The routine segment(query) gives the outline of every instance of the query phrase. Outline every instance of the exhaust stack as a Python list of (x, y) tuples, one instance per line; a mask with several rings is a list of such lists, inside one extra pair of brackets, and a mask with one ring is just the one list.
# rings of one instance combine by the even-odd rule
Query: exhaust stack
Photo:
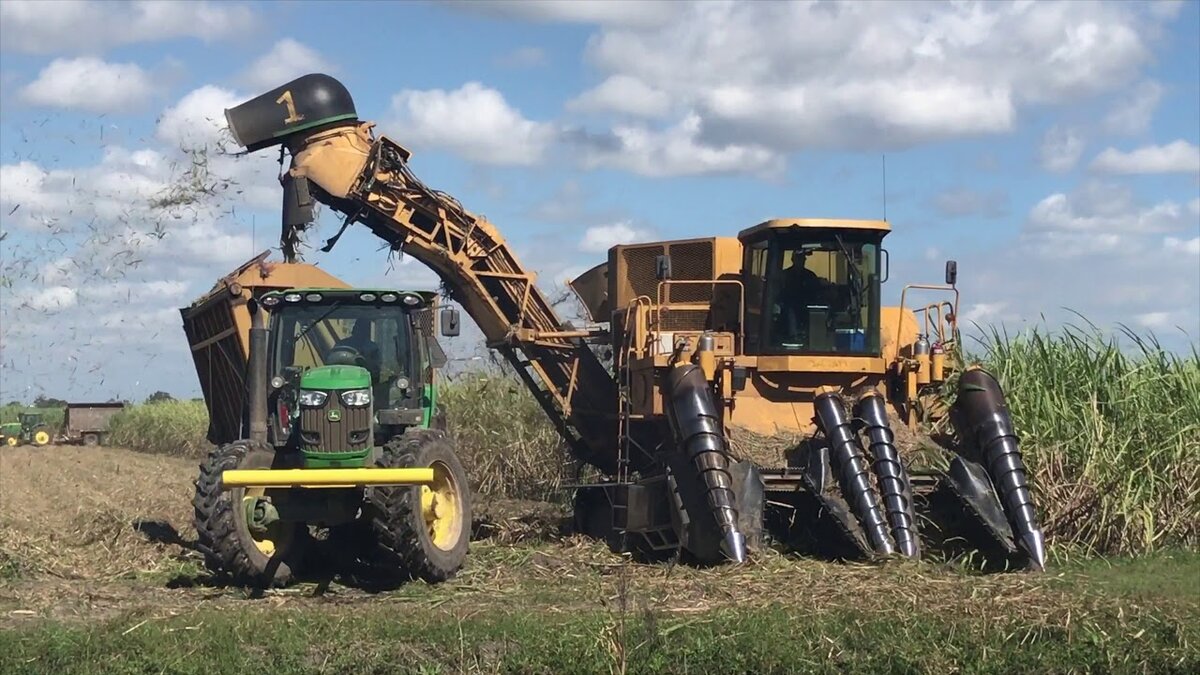
[(263, 312), (252, 300), (248, 305), (251, 315), (251, 327), (249, 333), (249, 348), (248, 371), (246, 379), (248, 390), (247, 398), (249, 418), (249, 439), (264, 446), (267, 442), (268, 431), (267, 368), (268, 331), (265, 326)]
[(894, 444), (894, 435), (888, 422), (884, 398), (879, 392), (872, 390), (860, 397), (855, 406), (855, 416), (862, 421), (874, 460), (872, 467), (878, 480), (888, 522), (897, 547), (904, 556), (915, 559), (921, 556), (910, 479)]
[(814, 403), (818, 423), (828, 440), (830, 452), (838, 474), (843, 493), (861, 523), (876, 554), (886, 556), (894, 553), (895, 549), (887, 531), (887, 525), (879, 501), (868, 476), (868, 465), (864, 452), (847, 419), (843, 397), (834, 391), (825, 391), (817, 396)]
[(1018, 544), (1028, 555), (1032, 563), (1039, 569), (1044, 569), (1046, 554), (1044, 537), (1039, 525), (1016, 435), (1000, 385), (990, 373), (978, 368), (972, 368), (962, 374), (955, 406), (957, 414), (956, 421), (963, 425), (959, 430), (968, 449), (974, 452), (984, 465), (999, 497)]

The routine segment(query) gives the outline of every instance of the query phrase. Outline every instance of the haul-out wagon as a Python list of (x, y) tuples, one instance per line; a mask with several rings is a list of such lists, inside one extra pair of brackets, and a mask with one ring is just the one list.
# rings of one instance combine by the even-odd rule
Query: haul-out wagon
[(80, 402), (66, 404), (62, 434), (64, 442), (81, 443), (87, 446), (95, 446), (103, 442), (109, 431), (110, 422), (115, 415), (124, 410), (126, 404), (118, 402)]

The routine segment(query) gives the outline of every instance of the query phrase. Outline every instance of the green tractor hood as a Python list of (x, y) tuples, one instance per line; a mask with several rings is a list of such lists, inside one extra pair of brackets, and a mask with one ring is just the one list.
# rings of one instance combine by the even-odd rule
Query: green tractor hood
[(316, 367), (307, 371), (302, 375), (300, 385), (302, 389), (327, 391), (336, 390), (362, 389), (371, 387), (371, 376), (366, 369), (358, 366), (338, 365)]

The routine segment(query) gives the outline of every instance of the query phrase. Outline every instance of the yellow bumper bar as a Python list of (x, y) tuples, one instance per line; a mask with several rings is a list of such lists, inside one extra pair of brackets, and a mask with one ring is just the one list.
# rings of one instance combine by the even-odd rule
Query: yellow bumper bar
[(324, 488), (390, 485), (424, 485), (434, 482), (434, 470), (430, 468), (344, 468), (340, 469), (257, 469), (227, 470), (222, 473), (222, 485), (224, 489), (241, 488), (282, 488), (291, 487)]

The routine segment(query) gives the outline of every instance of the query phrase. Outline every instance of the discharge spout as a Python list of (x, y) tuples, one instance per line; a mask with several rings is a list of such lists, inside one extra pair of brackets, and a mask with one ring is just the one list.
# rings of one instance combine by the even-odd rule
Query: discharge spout
[(1039, 525), (1016, 435), (1001, 387), (991, 374), (979, 368), (973, 368), (963, 373), (960, 380), (956, 408), (956, 419), (963, 427), (959, 430), (968, 449), (975, 451), (987, 470), (1019, 545), (1038, 569), (1044, 569), (1046, 554), (1044, 537)]
[(894, 435), (889, 425), (884, 398), (879, 392), (872, 390), (860, 397), (855, 406), (855, 415), (862, 423), (873, 459), (873, 470), (878, 481), (887, 519), (896, 546), (903, 555), (910, 558), (920, 558), (920, 548), (910, 479), (894, 443)]
[(865, 454), (847, 419), (843, 397), (833, 391), (825, 391), (814, 399), (817, 422), (828, 440), (830, 453), (838, 475), (843, 494), (863, 527), (874, 551), (879, 555), (887, 556), (895, 552), (878, 498), (870, 482)]

